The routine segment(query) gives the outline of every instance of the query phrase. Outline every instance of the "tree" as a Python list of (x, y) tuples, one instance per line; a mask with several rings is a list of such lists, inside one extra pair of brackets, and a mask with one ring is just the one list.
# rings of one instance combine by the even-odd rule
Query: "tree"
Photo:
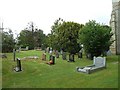
[(8, 52), (12, 52), (15, 44), (15, 39), (14, 41), (12, 30), (8, 29), (10, 30), (7, 32), (3, 32), (5, 31), (0, 32), (0, 33), (2, 36), (2, 52), (4, 53)]
[(27, 46), (29, 46), (29, 49), (33, 49), (34, 47), (33, 43), (33, 39), (31, 39), (32, 37), (32, 32), (28, 30), (22, 30), (19, 35), (18, 40), (18, 45), (19, 45), (24, 48)]
[(24, 47), (29, 46), (29, 49), (34, 49), (36, 47), (40, 47), (45, 48), (43, 47), (45, 43), (44, 44), (45, 36), (45, 35), (41, 29), (36, 29), (33, 31), (27, 30), (23, 30), (21, 31), (19, 36), (18, 39), (18, 44), (22, 46), (20, 47)]
[(96, 21), (89, 21), (89, 22), (85, 24), (85, 25), (81, 30), (79, 33), (79, 39), (78, 41), (84, 45), (84, 47), (86, 54), (90, 54), (92, 56), (89, 58), (93, 59), (93, 56), (99, 56), (103, 54), (104, 54), (104, 52), (109, 50), (109, 48), (112, 43), (112, 41), (110, 41), (111, 37), (113, 34), (111, 32), (111, 28), (109, 26), (101, 25), (100, 24), (95, 22)]
[(79, 51), (79, 44), (77, 43), (78, 35), (79, 30), (81, 29), (83, 25), (77, 24), (79, 23), (71, 22), (66, 22), (62, 20), (64, 19), (59, 18), (59, 19), (55, 21), (54, 25), (52, 27), (51, 36), (50, 34), (51, 46), (53, 46), (55, 49), (60, 50), (62, 48), (63, 50), (68, 52), (71, 53), (75, 54), (75, 53)]
[(58, 19), (53, 23), (55, 24), (51, 26), (51, 30), (52, 28), (51, 32), (52, 33), (48, 35), (49, 39), (49, 44), (51, 48), (52, 46), (52, 48), (60, 51), (61, 47), (60, 43), (59, 42), (59, 32), (60, 32), (58, 28), (61, 26), (64, 21), (64, 20), (60, 18)]
[(33, 32), (34, 34), (34, 46), (37, 47), (42, 47), (43, 50), (45, 47), (45, 39), (46, 37), (44, 33), (43, 34), (43, 30), (39, 29), (37, 29)]
[(81, 28), (81, 25), (77, 23), (71, 22), (63, 22), (63, 24), (58, 28), (59, 32), (58, 34), (59, 40), (59, 46), (60, 44), (62, 48), (66, 51), (72, 54), (74, 54), (78, 52), (80, 50), (79, 45), (77, 42), (78, 37), (78, 33)]

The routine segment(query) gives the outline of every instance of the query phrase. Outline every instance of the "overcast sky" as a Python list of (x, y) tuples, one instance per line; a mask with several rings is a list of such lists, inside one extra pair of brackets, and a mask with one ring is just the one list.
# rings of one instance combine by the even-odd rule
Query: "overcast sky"
[(27, 26), (28, 22), (33, 21), (38, 28), (42, 29), (46, 35), (47, 34), (50, 33), (51, 27), (56, 19), (60, 18), (59, 17), (66, 21), (73, 21), (78, 23), (83, 24), (89, 21), (90, 20), (96, 20), (97, 22), (109, 25), (110, 17), (111, 17), (112, 5), (112, 0), (0, 0), (0, 23), (3, 22), (4, 24), (4, 28), (9, 28), (13, 30), (11, 31), (18, 33), (22, 30)]

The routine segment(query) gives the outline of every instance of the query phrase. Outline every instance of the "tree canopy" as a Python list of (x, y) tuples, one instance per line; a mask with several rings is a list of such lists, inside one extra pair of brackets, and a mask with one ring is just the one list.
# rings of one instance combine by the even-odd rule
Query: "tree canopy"
[(8, 29), (10, 30), (7, 32), (3, 31), (1, 32), (0, 33), (2, 36), (2, 52), (4, 53), (8, 52), (12, 52), (15, 44), (15, 41), (13, 37), (13, 33), (12, 30)]
[(110, 40), (113, 34), (111, 32), (111, 28), (109, 26), (105, 25), (101, 25), (98, 23), (95, 22), (97, 21), (89, 21), (89, 22), (85, 24), (85, 25), (81, 30), (79, 33), (79, 39), (78, 41), (84, 45), (85, 52), (91, 54), (92, 59), (94, 55), (95, 56), (101, 56), (99, 55), (104, 54), (104, 52), (109, 50), (109, 48), (112, 43), (112, 41)]
[(55, 45), (54, 48), (59, 50), (62, 49), (64, 50), (62, 51), (66, 51), (70, 53), (74, 53), (73, 54), (78, 52), (80, 50), (79, 45), (77, 42), (78, 37), (78, 33), (80, 29), (81, 29), (83, 25), (81, 25), (77, 23), (69, 21), (68, 22), (62, 21), (64, 20), (59, 18), (57, 21), (56, 19), (56, 21), (52, 27), (51, 39), (52, 39), (51, 41), (52, 45)]

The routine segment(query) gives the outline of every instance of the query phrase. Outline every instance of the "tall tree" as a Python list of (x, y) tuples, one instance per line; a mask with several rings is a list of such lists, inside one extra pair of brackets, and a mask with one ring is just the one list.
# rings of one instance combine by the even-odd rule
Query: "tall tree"
[(0, 33), (2, 36), (2, 52), (4, 53), (8, 52), (12, 52), (15, 44), (15, 41), (13, 37), (13, 33), (12, 30), (8, 29), (10, 30), (7, 32), (2, 31), (4, 32), (0, 32)]
[(101, 25), (98, 23), (95, 22), (97, 21), (89, 21), (89, 22), (85, 24), (85, 25), (79, 33), (79, 43), (81, 43), (85, 46), (84, 47), (86, 54), (88, 54), (92, 56), (89, 58), (93, 59), (93, 56), (101, 56), (99, 55), (104, 54), (105, 51), (109, 50), (109, 46), (112, 44), (112, 40), (111, 42), (110, 39), (113, 34), (111, 32), (111, 28), (109, 26)]
[[(43, 47), (45, 43), (44, 43), (45, 35), (41, 29), (35, 29), (33, 32), (29, 30), (23, 30), (20, 33), (19, 37), (18, 37), (18, 44), (21, 45), (23, 47), (29, 46), (29, 49), (34, 49), (35, 47)], [(34, 35), (34, 36), (33, 35)], [(32, 36), (33, 36), (33, 37)]]
[(55, 49), (60, 50), (61, 46), (59, 43), (59, 32), (60, 32), (58, 28), (61, 26), (64, 21), (64, 20), (60, 18), (58, 19), (53, 23), (55, 24), (51, 26), (51, 30), (52, 28), (51, 32), (52, 33), (48, 35), (49, 37), (49, 43), (50, 47), (53, 47)]
[(83, 25), (77, 24), (79, 23), (71, 22), (64, 22), (59, 26), (58, 31), (59, 31), (58, 34), (58, 39), (59, 37), (58, 41), (60, 46), (66, 51), (72, 54), (74, 54), (78, 52), (80, 50), (79, 45), (77, 42), (78, 37), (78, 33), (80, 29), (81, 29)]
[(54, 26), (53, 24), (52, 29), (50, 37), (51, 42), (51, 46), (56, 49), (59, 50), (62, 48), (63, 50), (71, 53), (75, 53), (78, 52), (79, 48), (79, 44), (77, 43), (78, 35), (79, 30), (81, 29), (83, 25), (81, 25), (77, 23), (71, 22), (66, 22), (62, 20), (64, 19), (59, 18), (59, 19), (55, 21)]

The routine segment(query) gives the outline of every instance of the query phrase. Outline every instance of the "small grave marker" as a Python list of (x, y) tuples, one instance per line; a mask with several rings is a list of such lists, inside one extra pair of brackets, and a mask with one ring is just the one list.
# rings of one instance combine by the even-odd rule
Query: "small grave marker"
[(22, 71), (21, 66), (21, 61), (18, 57), (17, 59), (17, 66), (13, 69), (17, 72)]
[(46, 60), (46, 53), (43, 53), (42, 56), (42, 60)]

